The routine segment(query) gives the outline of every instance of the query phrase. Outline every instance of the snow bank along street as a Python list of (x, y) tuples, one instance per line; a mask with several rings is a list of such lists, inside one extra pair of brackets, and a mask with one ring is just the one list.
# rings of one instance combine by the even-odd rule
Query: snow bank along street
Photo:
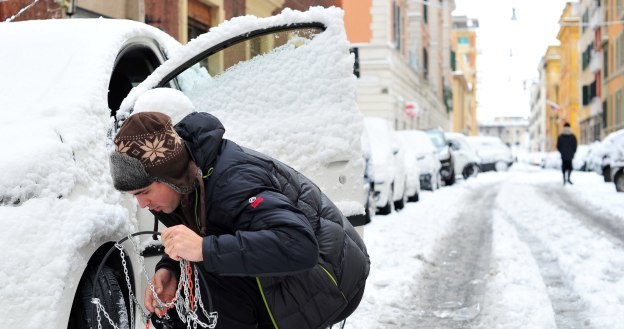
[(371, 255), (372, 267), (364, 299), (359, 309), (347, 321), (346, 328), (624, 328), (624, 194), (616, 192), (612, 183), (604, 183), (602, 177), (592, 172), (573, 172), (572, 179), (575, 185), (561, 185), (559, 170), (545, 170), (519, 165), (506, 173), (489, 172), (434, 192), (423, 192), (420, 202), (408, 204), (403, 211), (386, 216), (376, 216), (364, 230), (364, 237)]

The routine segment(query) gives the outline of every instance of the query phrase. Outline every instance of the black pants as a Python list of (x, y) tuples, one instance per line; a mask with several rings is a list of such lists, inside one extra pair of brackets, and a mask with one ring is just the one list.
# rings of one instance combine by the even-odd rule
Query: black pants
[[(202, 299), (206, 311), (210, 312), (210, 303), (213, 310), (218, 312), (218, 317), (216, 329), (270, 329), (274, 328), (259, 291), (255, 278), (219, 276), (214, 274), (202, 272), (204, 281), (200, 280)], [(166, 323), (159, 323), (164, 321), (157, 319), (155, 315), (151, 316), (155, 327), (165, 329), (186, 329), (187, 327), (179, 318), (175, 309), (171, 309), (168, 313), (171, 319)], [(336, 319), (335, 322), (339, 322), (348, 317), (357, 307), (363, 296), (364, 290), (363, 288), (351, 301)], [(207, 321), (199, 309), (198, 314), (203, 322)], [(210, 299), (205, 288), (206, 283), (209, 287)]]
[[(266, 309), (255, 280), (255, 278), (218, 276), (213, 274), (202, 272), (204, 281), (200, 280), (202, 299), (203, 304), (207, 312), (211, 312), (209, 304), (212, 303), (212, 310), (218, 312), (218, 317), (216, 329), (268, 329), (273, 328), (271, 320)], [(188, 327), (179, 318), (175, 309), (171, 309), (168, 313), (171, 319), (168, 323), (158, 325), (158, 321), (153, 314), (155, 328), (171, 329), (169, 328), (182, 329)], [(201, 310), (197, 310), (202, 322), (207, 323), (205, 317), (201, 314)], [(208, 297), (208, 293), (205, 288), (206, 284), (209, 286), (210, 300)]]
[[(562, 171), (564, 183), (570, 181), (570, 176), (573, 169), (572, 162), (572, 160), (562, 160)], [(567, 173), (567, 178), (566, 176)]]

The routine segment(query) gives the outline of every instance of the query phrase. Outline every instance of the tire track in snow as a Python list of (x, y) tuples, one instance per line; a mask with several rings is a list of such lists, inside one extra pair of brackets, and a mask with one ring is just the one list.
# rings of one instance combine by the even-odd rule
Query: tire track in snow
[[(527, 244), (539, 268), (540, 273), (547, 288), (547, 292), (554, 312), (554, 316), (557, 327), (563, 329), (569, 329), (592, 328), (591, 322), (584, 313), (587, 306), (583, 301), (579, 293), (575, 290), (571, 281), (565, 271), (560, 268), (557, 257), (537, 235), (532, 232), (530, 228), (522, 224), (524, 218), (516, 218), (501, 207), (507, 215), (505, 219), (516, 228), (519, 238)], [(553, 193), (553, 191), (547, 191), (541, 187), (533, 189), (539, 191), (537, 198), (550, 201), (545, 203), (558, 209), (566, 209), (557, 203), (556, 199), (560, 198), (559, 193)], [(555, 200), (555, 205), (551, 202)]]
[(472, 322), (479, 314), (481, 310), (485, 283), (483, 279), (487, 274), (492, 253), (492, 205), (498, 191), (494, 184), (481, 186), (473, 192), (465, 204), (469, 205), (455, 219), (454, 229), (437, 246), (432, 259), (428, 260), (419, 281), (418, 288), (414, 293), (415, 297), (415, 314), (411, 322), (410, 328), (469, 328)]
[(606, 212), (587, 207), (585, 203), (579, 200), (568, 190), (562, 187), (556, 186), (549, 184), (542, 184), (537, 190), (542, 194), (544, 199), (554, 202), (558, 208), (569, 213), (571, 218), (579, 219), (581, 223), (591, 230), (605, 237), (620, 247), (624, 247), (624, 222), (619, 218)]

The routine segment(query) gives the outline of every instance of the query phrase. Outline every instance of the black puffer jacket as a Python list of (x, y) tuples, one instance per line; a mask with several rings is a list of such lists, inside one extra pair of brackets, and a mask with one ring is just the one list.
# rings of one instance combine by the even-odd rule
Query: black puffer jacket
[[(204, 179), (208, 235), (203, 240), (203, 270), (217, 274), (249, 277), (260, 285), (271, 313), (279, 328), (321, 328), (340, 320), (337, 316), (349, 316), (341, 313), (350, 301), (363, 291), (370, 264), (364, 243), (349, 222), (329, 199), (306, 177), (281, 162), (222, 138), (225, 131), (220, 121), (209, 113), (197, 112), (186, 117), (174, 128), (185, 141), (195, 161), (204, 174), (210, 172), (210, 176)], [(159, 214), (160, 219), (167, 225), (167, 215)]]

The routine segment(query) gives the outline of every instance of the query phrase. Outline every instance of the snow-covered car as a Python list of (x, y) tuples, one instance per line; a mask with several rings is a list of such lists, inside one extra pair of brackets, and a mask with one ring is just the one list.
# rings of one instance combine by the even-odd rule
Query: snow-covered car
[(587, 152), (583, 158), (585, 165), (586, 171), (593, 171), (601, 175), (602, 175), (602, 171), (601, 164), (602, 160), (599, 154), (602, 146), (600, 141), (596, 141), (588, 145), (588, 149)]
[(600, 164), (599, 173), (602, 175), (605, 182), (611, 182), (613, 178), (613, 174), (611, 170), (613, 161), (619, 162), (620, 150), (624, 148), (624, 128), (611, 133), (605, 137), (596, 149), (592, 149), (595, 163), (595, 169), (598, 173), (598, 163)]
[(362, 153), (365, 163), (363, 178), (363, 187), (364, 191), (363, 198), (365, 212), (364, 217), (364, 224), (371, 222), (376, 212), (374, 180), (374, 172), (372, 156), (372, 149), (371, 142), (366, 129), (363, 129), (361, 138), (362, 144)]
[(581, 144), (579, 145), (578, 145), (572, 162), (573, 166), (573, 169), (579, 171), (587, 171), (587, 164), (585, 161), (587, 155), (590, 149), (590, 146), (585, 144)]
[(478, 155), (481, 160), (480, 169), (483, 172), (495, 170), (498, 171), (506, 171), (513, 163), (513, 156), (510, 148), (502, 142), (500, 138), (493, 136), (468, 136), (467, 139), (470, 144), (476, 149)]
[(364, 117), (364, 125), (367, 132), (370, 137), (374, 172), (375, 172), (375, 184), (374, 184), (377, 213), (384, 215), (391, 213), (395, 209), (399, 209), (403, 207), (406, 200), (405, 190), (406, 178), (405, 167), (400, 144), (396, 138), (394, 129), (391, 127), (390, 122), (382, 118), (370, 117)]
[(414, 202), (418, 201), (421, 189), (420, 181), (421, 173), (418, 163), (418, 156), (415, 148), (411, 147), (411, 142), (405, 139), (403, 134), (400, 133), (403, 131), (397, 131), (396, 136), (404, 153), (404, 158), (406, 177), (406, 194), (408, 202)]
[(438, 150), (438, 157), (441, 164), (440, 174), (442, 179), (446, 185), (453, 185), (455, 182), (455, 169), (453, 152), (448, 142), (445, 137), (443, 130), (439, 128), (427, 129), (426, 132), (431, 140)]
[(424, 190), (437, 190), (441, 185), (441, 177), (440, 172), (441, 164), (438, 157), (438, 151), (426, 132), (419, 130), (402, 130), (397, 132), (398, 137), (403, 140), (405, 145), (414, 152), (416, 159), (416, 164), (419, 168), (420, 174), (420, 187)]
[(452, 148), (455, 161), (454, 162), (455, 174), (461, 174), (464, 179), (468, 179), (470, 177), (476, 177), (479, 171), (479, 166), (480, 160), (474, 148), (468, 142), (465, 135), (459, 133), (447, 132), (446, 131), (445, 136), (450, 143)]
[[(115, 130), (130, 113), (137, 97), (147, 90), (157, 87), (176, 88), (187, 94), (198, 110), (212, 112), (224, 122), (227, 138), (276, 157), (311, 178), (347, 216), (362, 214), (362, 173), (364, 169), (360, 141), (362, 118), (357, 107), (353, 66), (340, 9), (319, 7), (303, 13), (291, 10), (269, 18), (237, 17), (182, 46), (159, 30), (140, 23), (110, 19), (37, 21), (0, 24), (0, 38), (12, 47), (0, 47), (0, 71), (12, 79), (0, 79), (1, 125), (0, 136), (11, 141), (0, 160), (0, 213), (4, 226), (0, 233), (0, 246), (6, 255), (0, 269), (4, 283), (0, 289), (0, 316), (7, 328), (39, 327), (44, 323), (46, 328), (74, 328), (97, 327), (97, 312), (91, 301), (94, 290), (105, 310), (117, 324), (132, 320), (135, 328), (144, 327), (142, 301), (147, 280), (138, 255), (145, 256), (146, 269), (150, 274), (163, 251), (153, 234), (136, 236), (124, 244), (125, 258), (121, 258), (115, 242), (137, 231), (154, 231), (153, 215), (137, 206), (133, 196), (117, 192), (112, 186), (108, 158)], [(155, 71), (129, 94), (120, 109), (116, 109), (130, 87), (135, 86), (156, 67)], [(135, 293), (138, 303), (132, 307), (130, 291)], [(102, 312), (101, 326), (109, 327)]]
[(546, 152), (544, 157), (542, 161), (541, 167), (545, 169), (558, 169), (560, 170), (562, 166), (562, 161), (560, 153), (557, 151), (549, 151), (551, 152)]

